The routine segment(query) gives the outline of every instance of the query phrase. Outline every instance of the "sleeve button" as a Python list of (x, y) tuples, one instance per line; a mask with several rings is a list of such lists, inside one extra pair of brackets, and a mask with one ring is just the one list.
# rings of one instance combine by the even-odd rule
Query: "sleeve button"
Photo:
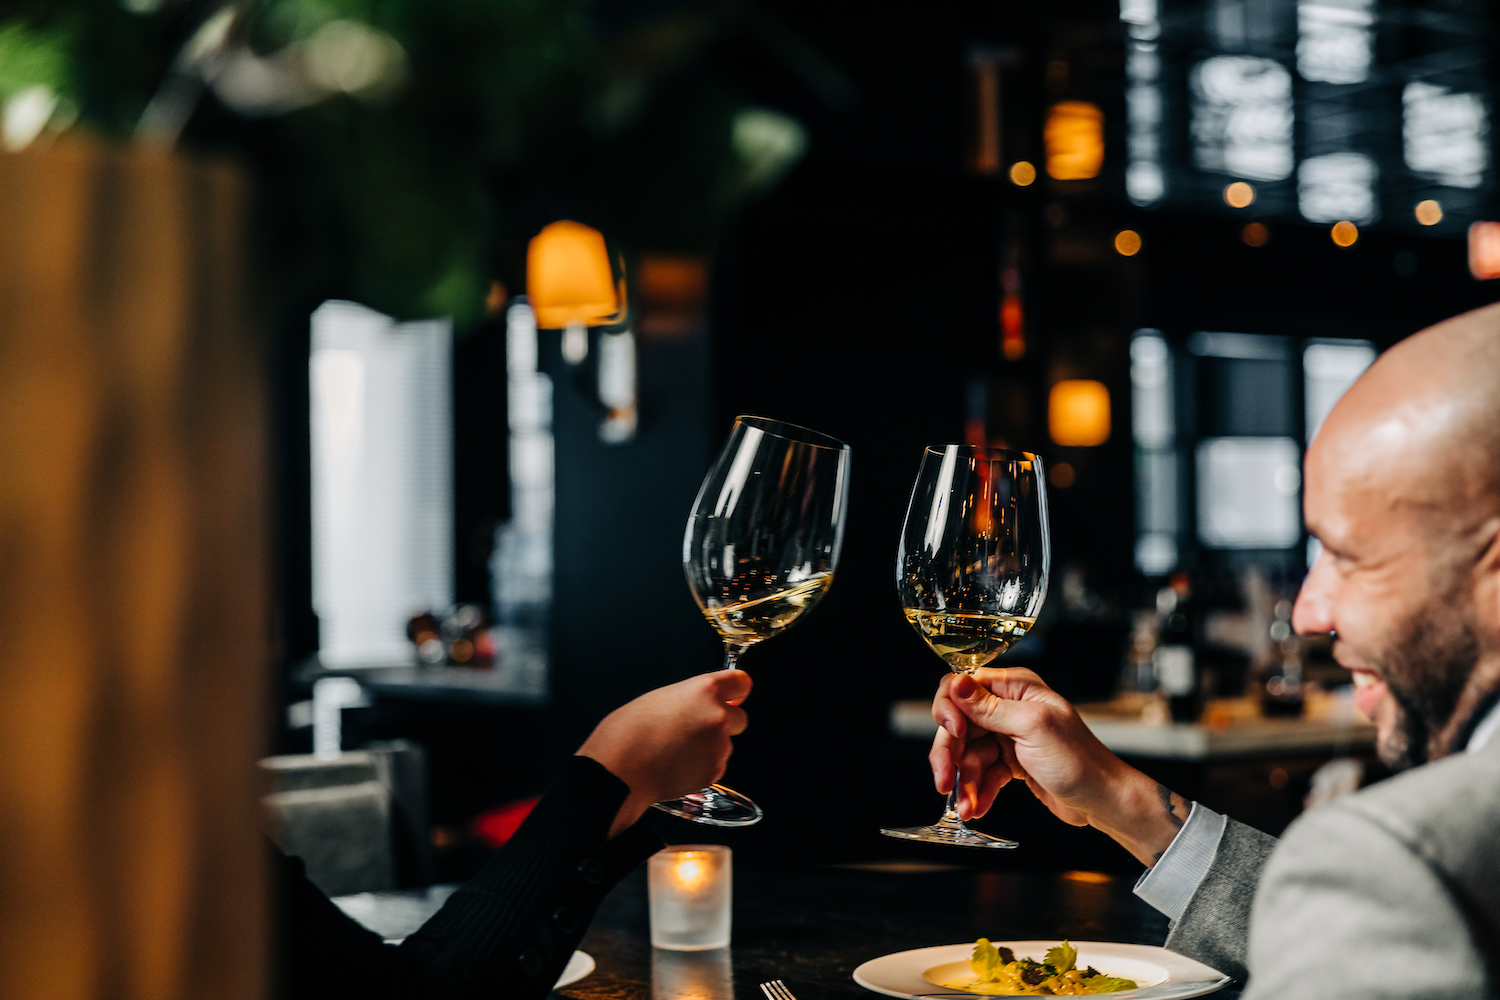
[(553, 922), (563, 933), (570, 934), (576, 931), (579, 925), (576, 915), (573, 910), (565, 906), (559, 908), (553, 915)]
[(545, 961), (540, 952), (534, 949), (528, 949), (519, 955), (519, 965), (522, 972), (526, 975), (534, 978), (541, 975), (545, 969)]
[(599, 884), (603, 878), (603, 868), (597, 860), (591, 859), (586, 859), (578, 865), (577, 871), (580, 877), (587, 883), (593, 885)]

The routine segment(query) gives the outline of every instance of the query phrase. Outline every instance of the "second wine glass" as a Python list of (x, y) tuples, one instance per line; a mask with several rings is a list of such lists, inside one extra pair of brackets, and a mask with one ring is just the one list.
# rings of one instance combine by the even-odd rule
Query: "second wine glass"
[[(925, 448), (912, 494), (897, 556), (897, 590), (907, 620), (955, 674), (973, 674), (1026, 635), (1034, 624), (1046, 594), (1050, 565), (1050, 541), (1042, 460), (1033, 453), (948, 445)], [(970, 830), (956, 812), (958, 776), (941, 818), (929, 826), (881, 829), (883, 834), (898, 838), (968, 847), (1015, 848), (1018, 842)]]
[[(785, 630), (816, 606), (832, 583), (842, 545), (847, 510), (850, 446), (825, 434), (785, 422), (754, 416), (740, 416), (735, 419), (729, 439), (702, 485), (688, 519), (683, 544), (683, 565), (689, 588), (708, 622), (720, 633), (725, 647), (724, 669), (734, 668), (746, 649)], [(715, 826), (745, 826), (759, 821), (764, 812), (746, 796), (718, 784), (655, 807), (689, 820)]]

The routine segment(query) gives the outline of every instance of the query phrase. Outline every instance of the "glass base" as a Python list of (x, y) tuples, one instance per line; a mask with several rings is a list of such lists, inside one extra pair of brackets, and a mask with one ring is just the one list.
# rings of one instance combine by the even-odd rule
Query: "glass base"
[(880, 832), (884, 835), (895, 838), (954, 846), (997, 849), (1014, 849), (1020, 846), (1018, 842), (971, 830), (961, 822), (945, 818), (929, 826), (901, 828), (882, 828)]
[(763, 810), (749, 798), (724, 786), (716, 784), (697, 792), (691, 793), (677, 800), (654, 803), (655, 808), (683, 819), (706, 825), (722, 827), (740, 827), (753, 825), (761, 821), (764, 815)]

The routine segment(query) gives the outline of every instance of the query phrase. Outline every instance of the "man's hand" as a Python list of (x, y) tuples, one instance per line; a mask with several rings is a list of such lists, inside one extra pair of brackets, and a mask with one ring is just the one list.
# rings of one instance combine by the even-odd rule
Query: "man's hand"
[(946, 793), (953, 788), (955, 767), (960, 773), (957, 807), (961, 819), (981, 817), (990, 809), (1000, 788), (1014, 778), (1025, 781), (1035, 796), (1063, 821), (1077, 826), (1090, 825), (1112, 836), (1146, 865), (1152, 865), (1174, 838), (1191, 808), (1183, 799), (1120, 760), (1094, 736), (1071, 705), (1028, 669), (980, 668), (973, 676), (945, 675), (933, 703), (933, 715), (940, 727), (929, 756), (938, 792)]
[(737, 706), (751, 692), (751, 676), (740, 670), (718, 670), (650, 691), (604, 717), (577, 753), (594, 759), (630, 786), (630, 795), (620, 810), (610, 832), (611, 837), (634, 824), (652, 803), (674, 798), (709, 785), (721, 778), (732, 750), (731, 738), (747, 728), (747, 714)]

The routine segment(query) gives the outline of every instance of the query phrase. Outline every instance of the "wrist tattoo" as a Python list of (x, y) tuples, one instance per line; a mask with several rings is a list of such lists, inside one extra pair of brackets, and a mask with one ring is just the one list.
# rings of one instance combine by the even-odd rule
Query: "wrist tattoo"
[(1174, 793), (1163, 785), (1157, 783), (1157, 792), (1168, 818), (1174, 826), (1180, 829), (1184, 823), (1189, 810), (1186, 802), (1181, 796)]

